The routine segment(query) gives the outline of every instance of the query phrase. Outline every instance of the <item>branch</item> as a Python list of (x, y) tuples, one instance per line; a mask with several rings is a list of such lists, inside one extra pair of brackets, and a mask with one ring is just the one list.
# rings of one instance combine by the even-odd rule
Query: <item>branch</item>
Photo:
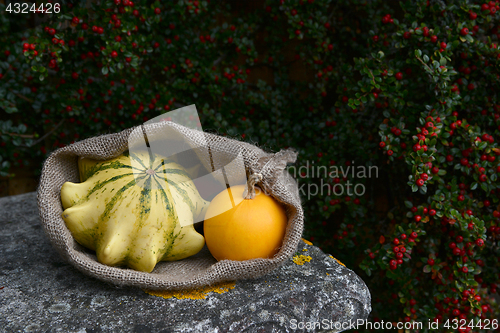
[(435, 72), (419, 57), (420, 56), (416, 56), (417, 59), (431, 72)]
[(5, 99), (0, 99), (1, 100), (9, 103), (10, 105), (10, 106), (14, 107), (17, 105)]
[(365, 65), (364, 67), (368, 69), (369, 73), (372, 78), (373, 84), (375, 85), (377, 84), (375, 80), (374, 76), (371, 70)]
[(30, 145), (23, 145), (21, 146), (27, 147), (31, 147), (41, 142), (42, 141), (51, 134), (64, 123), (65, 119), (62, 119), (55, 127), (45, 134), (40, 138), (34, 142)]
[(213, 66), (216, 66), (225, 58), (226, 54), (222, 54), (220, 57), (213, 62)]
[(27, 138), (32, 138), (36, 137), (34, 135), (24, 134), (12, 133), (6, 132), (4, 133), (0, 132), (0, 135), (8, 135), (16, 137)]
[(31, 103), (34, 103), (34, 101), (25, 96), (15, 92), (13, 89), (8, 89), (12, 92), (17, 96), (20, 98), (25, 100)]

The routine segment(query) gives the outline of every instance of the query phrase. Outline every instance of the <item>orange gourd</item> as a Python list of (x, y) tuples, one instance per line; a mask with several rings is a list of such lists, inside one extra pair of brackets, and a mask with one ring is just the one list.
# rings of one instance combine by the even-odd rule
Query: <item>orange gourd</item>
[(218, 194), (209, 205), (204, 223), (204, 234), (207, 246), (213, 256), (218, 260), (226, 259), (239, 261), (260, 258), (271, 258), (278, 252), (284, 238), (287, 222), (287, 217), (283, 206), (274, 199), (257, 189), (257, 193), (251, 200), (246, 192), (247, 185), (240, 185), (229, 188)]

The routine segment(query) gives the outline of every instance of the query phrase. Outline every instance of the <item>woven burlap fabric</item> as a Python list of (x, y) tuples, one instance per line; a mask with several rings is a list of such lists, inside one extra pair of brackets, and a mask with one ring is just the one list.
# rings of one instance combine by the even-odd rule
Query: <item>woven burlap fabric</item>
[[(155, 290), (182, 289), (200, 287), (220, 282), (259, 277), (277, 268), (295, 252), (303, 230), (303, 214), (297, 184), (285, 169), (287, 162), (294, 162), (297, 154), (289, 149), (274, 154), (270, 154), (253, 145), (224, 137), (187, 128), (172, 122), (160, 122), (128, 129), (118, 133), (104, 135), (87, 139), (54, 151), (44, 163), (37, 193), (39, 213), (44, 230), (54, 248), (69, 262), (82, 272), (95, 278), (115, 284), (133, 286)], [(207, 169), (221, 167), (230, 162), (239, 152), (242, 156), (248, 174), (261, 173), (264, 179), (258, 184), (262, 189), (284, 205), (288, 218), (288, 223), (283, 244), (279, 252), (272, 259), (258, 259), (243, 261), (222, 260), (218, 262), (211, 256), (206, 247), (195, 256), (175, 262), (159, 262), (151, 273), (142, 272), (125, 268), (108, 266), (98, 262), (95, 253), (84, 248), (75, 241), (61, 216), (63, 210), (60, 197), (60, 189), (65, 182), (79, 182), (79, 177), (77, 161), (78, 157), (85, 157), (101, 160), (106, 160), (116, 157), (142, 139), (143, 133), (147, 133), (147, 138), (151, 143), (157, 138), (164, 138), (166, 133), (172, 134), (172, 140), (181, 138), (191, 146), (209, 150), (211, 155), (217, 154), (219, 166), (202, 154), (200, 159)]]

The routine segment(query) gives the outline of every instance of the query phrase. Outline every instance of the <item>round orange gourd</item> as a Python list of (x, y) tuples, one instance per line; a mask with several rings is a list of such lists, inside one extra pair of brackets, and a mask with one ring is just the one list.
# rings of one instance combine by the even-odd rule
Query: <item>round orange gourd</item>
[(276, 200), (257, 189), (257, 195), (252, 199), (244, 199), (245, 185), (231, 187), (218, 194), (212, 201), (206, 213), (207, 217), (204, 222), (204, 233), (206, 244), (212, 255), (218, 260), (226, 259), (239, 261), (260, 258), (271, 258), (276, 254), (281, 246), (285, 233), (287, 222), (287, 217), (284, 209)]

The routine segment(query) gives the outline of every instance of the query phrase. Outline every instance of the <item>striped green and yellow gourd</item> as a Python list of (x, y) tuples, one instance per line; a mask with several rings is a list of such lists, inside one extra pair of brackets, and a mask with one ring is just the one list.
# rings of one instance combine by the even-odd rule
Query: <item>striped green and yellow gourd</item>
[(171, 261), (183, 259), (193, 255), (200, 251), (204, 245), (204, 237), (194, 229), (193, 220), (203, 215), (209, 203), (202, 198), (185, 169), (178, 164), (151, 152), (126, 152), (115, 159), (100, 161), (83, 158), (78, 159), (81, 183), (65, 182), (61, 189), (61, 199), (64, 210), (62, 216), (73, 236), (78, 243), (96, 252), (98, 261), (109, 266), (123, 265), (139, 271), (151, 272), (159, 261)]

